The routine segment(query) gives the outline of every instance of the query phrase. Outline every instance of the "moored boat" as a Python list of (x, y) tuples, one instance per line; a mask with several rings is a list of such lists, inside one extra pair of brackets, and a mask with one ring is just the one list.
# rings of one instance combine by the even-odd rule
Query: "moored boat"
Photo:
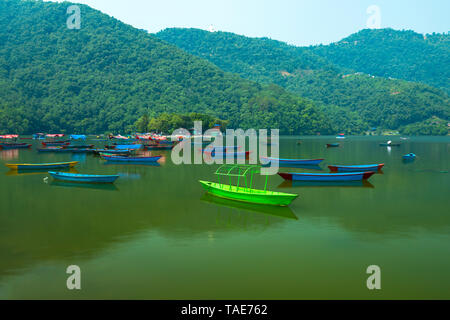
[(26, 143), (0, 143), (0, 149), (6, 150), (9, 149), (24, 149), (29, 148), (33, 145)]
[(327, 181), (325, 182), (334, 181), (353, 181), (366, 180), (370, 178), (376, 172), (370, 171), (368, 172), (341, 173), (283, 173), (279, 172), (278, 175), (279, 175), (286, 180), (299, 181)]
[(70, 140), (65, 140), (67, 141), (52, 141), (42, 142), (42, 145), (45, 146), (59, 146), (68, 145), (70, 144)]
[(48, 169), (67, 168), (71, 168), (75, 166), (78, 162), (79, 161), (72, 161), (70, 162), (49, 163), (29, 164), (5, 164), (7, 167), (13, 170), (31, 170)]
[(163, 156), (157, 156), (147, 157), (139, 156), (135, 157), (129, 156), (129, 157), (113, 155), (102, 155), (102, 158), (108, 161), (121, 162), (156, 162)]
[(115, 149), (121, 149), (136, 150), (140, 149), (142, 146), (142, 144), (124, 144), (122, 145), (117, 145), (116, 144)]
[(112, 149), (93, 149), (93, 152), (97, 154), (103, 154), (101, 153), (109, 154), (126, 156), (130, 154), (131, 154), (132, 151), (127, 149), (118, 149), (120, 150)]
[(65, 181), (75, 182), (96, 183), (113, 183), (120, 176), (116, 175), (101, 175), (83, 174), (71, 173), (61, 172), (57, 172), (49, 171), (48, 173), (55, 179)]
[(416, 156), (414, 153), (410, 153), (402, 156), (403, 160), (415, 160)]
[(261, 157), (261, 162), (266, 165), (267, 164), (274, 162), (284, 166), (289, 165), (317, 165), (321, 163), (324, 159), (286, 159), (267, 157)]
[(364, 172), (371, 171), (375, 172), (380, 170), (383, 168), (384, 164), (373, 164), (369, 165), (347, 165), (349, 166), (343, 165), (329, 165), (328, 168), (329, 168), (331, 172)]
[(338, 143), (329, 143), (325, 146), (327, 146), (327, 148), (338, 147), (341, 145)]
[(145, 148), (145, 150), (169, 150), (173, 149), (174, 146), (172, 145), (146, 145)]
[(298, 197), (298, 194), (293, 194), (278, 192), (255, 189), (235, 186), (231, 186), (228, 184), (223, 184), (199, 180), (206, 192), (219, 197), (240, 201), (253, 203), (270, 205), (285, 206), (289, 205), (292, 201)]
[(231, 152), (209, 151), (204, 151), (205, 154), (213, 157), (224, 158), (230, 158), (237, 157), (235, 158), (244, 157), (249, 157), (251, 151), (239, 152), (240, 151)]
[[(265, 205), (286, 206), (299, 196), (297, 194), (293, 194), (271, 191), (267, 191), (267, 181), (268, 177), (267, 175), (264, 190), (258, 189), (254, 189), (252, 186), (254, 173), (260, 172), (261, 168), (257, 166), (245, 165), (229, 165), (225, 164), (218, 168), (215, 174), (219, 176), (219, 181), (218, 183), (201, 180), (199, 181), (206, 192), (218, 197), (239, 201)], [(230, 183), (224, 184), (220, 183), (220, 176), (221, 177), (225, 177), (226, 181), (230, 180)], [(231, 178), (237, 178), (237, 184), (232, 186), (231, 182)], [(247, 179), (247, 174), (251, 174), (250, 179)], [(240, 181), (244, 185), (240, 186)]]

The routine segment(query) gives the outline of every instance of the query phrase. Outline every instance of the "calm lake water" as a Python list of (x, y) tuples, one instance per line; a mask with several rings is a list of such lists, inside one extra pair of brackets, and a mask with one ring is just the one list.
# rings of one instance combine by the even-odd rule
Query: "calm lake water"
[[(341, 141), (341, 148), (325, 148), (325, 143), (336, 142), (335, 137), (282, 137), (280, 141), (280, 156), (294, 158), (325, 158), (322, 168), (325, 173), (328, 164), (359, 164), (386, 163), (383, 174), (375, 174), (367, 184), (336, 186), (308, 186), (285, 183), (280, 176), (269, 177), (269, 189), (300, 194), (289, 208), (262, 208), (205, 196), (198, 179), (216, 181), (213, 172), (217, 166), (199, 165), (175, 166), (171, 161), (169, 152), (152, 152), (166, 155), (160, 166), (132, 165), (108, 165), (94, 155), (38, 154), (36, 150), (37, 142), (33, 140), (33, 149), (0, 151), (0, 298), (117, 299), (393, 299), (450, 299), (450, 181), (449, 166), (450, 137), (419, 137), (404, 141), (400, 147), (387, 148), (378, 146), (387, 137), (351, 137)], [(81, 161), (76, 168), (79, 173), (117, 174), (121, 176), (113, 186), (101, 187), (55, 183), (46, 173), (13, 173), (3, 163), (61, 162), (70, 160)], [(371, 291), (366, 288), (366, 267), (377, 264), (381, 269), (381, 290)], [(77, 264), (81, 269), (81, 290), (69, 291), (66, 286), (66, 267)], [(418, 156), (413, 163), (402, 163), (401, 155), (414, 151)], [(305, 169), (279, 169), (288, 172), (309, 170)]]

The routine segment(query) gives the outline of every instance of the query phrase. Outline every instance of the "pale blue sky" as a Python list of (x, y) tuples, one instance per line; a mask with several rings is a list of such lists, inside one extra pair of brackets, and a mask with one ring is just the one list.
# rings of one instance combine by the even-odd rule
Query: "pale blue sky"
[(369, 15), (366, 11), (370, 5), (377, 5), (381, 11), (381, 28), (390, 27), (396, 29), (410, 29), (420, 33), (445, 32), (450, 31), (450, 0), (270, 0), (125, 0), (79, 0), (74, 2), (87, 4), (124, 22), (138, 28), (147, 30), (153, 33), (169, 27), (190, 27), (207, 29), (212, 25), (215, 30), (227, 31), (252, 37), (268, 37), (297, 45), (308, 45), (338, 41), (351, 34), (365, 28)]

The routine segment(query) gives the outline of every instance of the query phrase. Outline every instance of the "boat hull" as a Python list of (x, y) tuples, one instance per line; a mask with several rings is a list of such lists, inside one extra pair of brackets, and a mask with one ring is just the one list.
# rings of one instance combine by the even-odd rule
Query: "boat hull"
[(393, 147), (393, 146), (397, 147), (401, 145), (399, 144), (392, 144), (384, 143), (380, 143), (380, 146)]
[(31, 146), (31, 144), (16, 144), (18, 145), (10, 144), (12, 145), (4, 144), (0, 144), (0, 149), (6, 150), (13, 149), (21, 149), (30, 148)]
[(165, 146), (145, 146), (145, 149), (148, 150), (169, 150), (173, 149), (173, 145), (167, 145)]
[(5, 164), (7, 167), (13, 170), (32, 170), (49, 169), (70, 168), (74, 167), (78, 162), (79, 161), (74, 161), (70, 162), (53, 163), (41, 164)]
[(207, 192), (212, 195), (223, 198), (250, 203), (279, 206), (288, 206), (292, 201), (299, 196), (296, 194), (292, 194), (277, 192), (260, 190), (241, 187), (233, 186), (205, 181), (199, 181), (205, 190)]
[(114, 183), (117, 179), (120, 176), (116, 175), (99, 175), (77, 174), (69, 173), (51, 172), (52, 171), (48, 172), (53, 178), (62, 181), (74, 182), (89, 183)]
[(356, 172), (352, 173), (277, 173), (286, 180), (297, 181), (318, 181), (329, 182), (334, 181), (332, 182), (343, 181), (357, 181), (366, 180), (370, 178), (375, 172)]
[(162, 156), (144, 157), (130, 157), (116, 156), (102, 155), (102, 158), (108, 161), (115, 162), (133, 162), (137, 163), (144, 162), (157, 162), (161, 157)]
[(273, 162), (277, 163), (281, 166), (292, 165), (319, 165), (325, 159), (288, 159), (270, 158), (262, 157), (261, 160), (264, 164), (269, 164)]
[(328, 166), (331, 172), (367, 172), (372, 171), (374, 172), (379, 171), (383, 168), (384, 164), (375, 164), (371, 165), (353, 165), (349, 166), (331, 165)]

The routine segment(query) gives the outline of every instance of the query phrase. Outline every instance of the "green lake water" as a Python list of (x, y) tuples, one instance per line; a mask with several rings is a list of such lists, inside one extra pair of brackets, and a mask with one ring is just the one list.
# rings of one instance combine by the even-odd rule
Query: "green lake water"
[[(378, 143), (386, 141), (387, 137), (351, 137), (341, 141), (341, 148), (326, 148), (325, 143), (336, 142), (335, 137), (282, 137), (280, 141), (280, 156), (288, 158), (326, 158), (321, 167), (325, 173), (329, 164), (361, 164), (386, 163), (382, 174), (376, 174), (365, 184), (333, 186), (308, 186), (285, 183), (280, 176), (269, 177), (269, 189), (300, 194), (289, 208), (263, 208), (205, 196), (198, 179), (216, 181), (213, 172), (217, 166), (199, 165), (173, 165), (168, 151), (151, 153), (166, 155), (160, 166), (132, 165), (108, 165), (94, 155), (40, 154), (36, 152), (37, 141), (33, 141), (33, 149), (0, 151), (0, 299), (316, 299), (450, 299), (450, 152), (450, 137), (418, 137), (403, 141), (400, 147), (380, 147)], [(80, 173), (121, 174), (114, 186), (104, 187), (55, 183), (47, 173), (15, 173), (4, 167), (4, 163), (60, 162), (71, 160), (81, 161), (75, 169)], [(369, 291), (366, 286), (366, 267), (377, 264), (381, 269), (381, 290)], [(81, 269), (81, 290), (68, 290), (66, 286), (66, 267), (77, 264)], [(412, 151), (419, 157), (412, 163), (403, 163), (401, 156)], [(309, 170), (281, 168), (289, 172)]]

